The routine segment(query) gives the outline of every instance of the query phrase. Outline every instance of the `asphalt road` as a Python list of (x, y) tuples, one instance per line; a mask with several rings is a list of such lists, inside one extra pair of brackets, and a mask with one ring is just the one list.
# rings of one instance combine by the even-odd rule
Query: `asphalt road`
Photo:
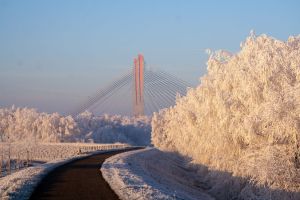
[(118, 197), (103, 178), (100, 170), (101, 166), (105, 159), (119, 153), (121, 153), (130, 150), (122, 150), (113, 152), (103, 153), (95, 155), (82, 159), (71, 162), (57, 168), (46, 176), (38, 186), (33, 193), (30, 198), (32, 200), (72, 200), (93, 200), (97, 199), (102, 200), (118, 200)]

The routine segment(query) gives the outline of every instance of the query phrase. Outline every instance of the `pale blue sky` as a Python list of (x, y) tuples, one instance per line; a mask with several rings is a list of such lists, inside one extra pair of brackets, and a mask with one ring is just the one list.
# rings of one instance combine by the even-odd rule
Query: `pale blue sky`
[(204, 52), (205, 48), (218, 49), (225, 49), (235, 52), (239, 50), (239, 45), (246, 37), (253, 28), (257, 34), (265, 33), (274, 37), (285, 40), (291, 35), (298, 35), (300, 31), (300, 1), (287, 1), (265, 0), (240, 1), (160, 0), (106, 0), (101, 1), (57, 0), (0, 0), (0, 106), (16, 105), (21, 106), (35, 107), (42, 111), (52, 112), (57, 111), (63, 113), (69, 110), (79, 102), (83, 100), (131, 66), (133, 57), (139, 53), (143, 53), (149, 67), (160, 68), (196, 85), (199, 77), (205, 73), (206, 69), (205, 65), (207, 57)]

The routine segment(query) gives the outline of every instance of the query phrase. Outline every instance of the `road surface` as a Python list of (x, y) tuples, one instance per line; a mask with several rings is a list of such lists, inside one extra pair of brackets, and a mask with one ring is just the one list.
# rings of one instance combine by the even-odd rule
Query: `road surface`
[(101, 166), (105, 159), (119, 153), (121, 153), (129, 150), (121, 150), (119, 151), (111, 152), (94, 155), (79, 160), (73, 161), (65, 165), (61, 166), (57, 168), (46, 176), (38, 186), (33, 193), (30, 198), (32, 200), (60, 200), (64, 199), (75, 200), (87, 200), (91, 199), (112, 200), (118, 200), (118, 197), (103, 178), (100, 170)]

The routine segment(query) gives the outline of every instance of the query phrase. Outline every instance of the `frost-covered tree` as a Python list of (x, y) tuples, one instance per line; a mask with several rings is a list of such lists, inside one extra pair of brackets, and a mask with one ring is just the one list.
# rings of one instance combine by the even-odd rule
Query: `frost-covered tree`
[[(257, 198), (257, 193), (264, 199), (269, 195), (269, 190), (278, 191), (278, 195), (271, 199), (299, 199), (300, 185), (299, 159), (300, 149), (300, 37), (291, 37), (285, 42), (263, 35), (257, 37), (252, 34), (241, 46), (241, 51), (234, 55), (223, 51), (211, 54), (207, 64), (208, 73), (201, 78), (201, 83), (196, 89), (190, 89), (185, 97), (178, 98), (175, 106), (155, 114), (152, 120), (152, 141), (155, 146), (163, 150), (177, 152), (192, 159), (191, 163), (206, 165), (209, 169), (230, 173), (235, 176), (250, 180), (253, 185), (259, 188), (270, 188), (256, 193), (253, 189), (249, 189), (251, 184), (240, 186), (240, 190), (235, 191), (237, 187), (228, 187), (228, 181), (219, 180), (219, 187), (227, 185), (228, 189), (240, 198)], [(290, 197), (280, 195), (289, 194)]]
[(106, 115), (98, 117), (93, 116), (90, 112), (85, 112), (74, 118), (70, 116), (63, 116), (57, 113), (50, 114), (37, 112), (35, 109), (23, 108), (17, 108), (13, 107), (0, 109), (0, 141), (8, 141), (8, 137), (10, 142), (18, 142), (26, 140), (26, 142), (86, 142), (109, 143), (121, 142), (136, 145), (148, 145), (150, 142), (150, 135), (151, 131), (149, 119), (146, 117), (137, 118), (132, 118), (121, 116), (112, 116)]

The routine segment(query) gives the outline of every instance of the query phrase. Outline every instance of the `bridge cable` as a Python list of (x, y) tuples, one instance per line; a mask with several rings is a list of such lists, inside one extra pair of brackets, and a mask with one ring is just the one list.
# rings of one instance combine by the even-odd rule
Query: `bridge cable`
[[(151, 101), (153, 104), (156, 110), (159, 110), (160, 107), (157, 103), (156, 98), (151, 89), (150, 87), (148, 90), (148, 86), (145, 90), (146, 92), (150, 97), (152, 101)], [(146, 83), (145, 86), (146, 88)]]
[(175, 76), (171, 74), (166, 72), (167, 71), (159, 70), (158, 70), (160, 73), (165, 75), (173, 79), (178, 81), (179, 82), (183, 85), (187, 87), (191, 87), (191, 84)]
[(169, 88), (164, 91), (164, 92), (169, 94), (168, 96), (170, 100), (171, 97), (172, 104), (176, 102), (176, 96), (179, 92), (180, 95), (182, 95), (182, 92), (178, 91), (178, 88), (174, 88), (174, 86), (172, 85), (173, 84), (165, 81), (160, 81), (156, 75), (156, 74), (153, 73), (154, 77), (155, 75), (156, 80), (157, 80), (166, 87), (160, 87), (163, 88)]
[(176, 97), (176, 94), (172, 94), (171, 92), (166, 89), (168, 88), (164, 86), (168, 86), (167, 85), (161, 82), (157, 79), (158, 78), (154, 76), (156, 75), (151, 73), (149, 75), (151, 78), (151, 82), (148, 83), (155, 91), (157, 87), (158, 89), (158, 90), (162, 91), (167, 95), (162, 95), (160, 96), (165, 96), (168, 100), (168, 104), (172, 102), (175, 102), (175, 98), (173, 97)]
[(170, 90), (171, 89), (177, 93), (184, 94), (186, 93), (186, 89), (185, 86), (180, 85), (177, 83), (173, 83), (175, 82), (169, 79), (170, 78), (165, 77), (162, 75), (155, 72), (150, 72), (157, 77), (157, 81), (158, 80), (165, 83), (166, 85), (167, 83), (167, 88), (168, 86)]
[(175, 88), (175, 86), (171, 83), (162, 79), (159, 78), (156, 74), (156, 73), (151, 72), (152, 74), (155, 78), (156, 82), (158, 82), (164, 85), (166, 87), (161, 87), (164, 88), (168, 88), (164, 91), (167, 93), (171, 96), (173, 102), (173, 98), (175, 102), (177, 93), (181, 94), (182, 96), (182, 91), (179, 90), (179, 88)]
[[(107, 100), (114, 94), (111, 94), (110, 97), (108, 97), (101, 101), (103, 102), (99, 103), (98, 103), (93, 106), (95, 108), (90, 108), (92, 109), (96, 109), (96, 105), (97, 107), (101, 105), (100, 109), (99, 111), (103, 113), (105, 113), (105, 109), (106, 111), (108, 107), (111, 108), (112, 104), (108, 101)], [(128, 93), (127, 91), (127, 94), (132, 91), (132, 84), (127, 84), (132, 82), (130, 80), (129, 82), (125, 82), (127, 83), (125, 84), (120, 88), (119, 87), (118, 92), (122, 87), (126, 88), (124, 87), (128, 85), (130, 86), (127, 88)], [(131, 78), (129, 80), (133, 78), (131, 76)]]
[(90, 106), (91, 109), (95, 109), (93, 108), (98, 107), (101, 105), (105, 102), (111, 97), (115, 94), (122, 88), (129, 83), (130, 83), (131, 76), (130, 78), (130, 76), (128, 77), (124, 80), (125, 81), (119, 84), (115, 87), (106, 95), (99, 99), (94, 104)]
[(186, 92), (183, 93), (186, 93), (188, 86), (186, 85), (181, 83), (175, 79), (166, 75), (166, 73), (163, 74), (162, 72), (155, 72), (160, 78), (164, 78), (171, 82), (178, 87), (181, 88), (181, 92), (182, 90)]
[[(158, 96), (156, 91), (154, 90), (156, 90), (152, 85), (146, 84), (145, 83), (147, 93), (149, 91), (150, 94), (152, 98), (152, 102), (155, 103), (156, 110), (158, 110), (162, 107), (161, 104), (161, 99), (160, 101), (161, 96), (160, 95)], [(147, 74), (146, 76), (148, 76)]]
[[(160, 101), (159, 105), (161, 105), (158, 107), (163, 107), (170, 104), (170, 100), (167, 99), (166, 96), (165, 96), (158, 90), (162, 89), (160, 87), (157, 91), (156, 87), (155, 87), (151, 85), (149, 85), (150, 87), (150, 91), (152, 91), (154, 95), (154, 96), (158, 97)], [(164, 104), (161, 104), (162, 103)]]
[(107, 87), (98, 91), (97, 93), (86, 102), (81, 105), (76, 111), (73, 115), (77, 115), (84, 111), (90, 107), (100, 99), (107, 95), (108, 94), (125, 81), (130, 77), (133, 75), (130, 73), (128, 73), (122, 76), (117, 80), (116, 80)]
[(101, 94), (101, 97), (99, 94), (98, 99), (94, 98), (88, 102), (82, 107), (81, 106), (81, 111), (87, 110), (102, 99), (106, 97), (111, 93), (117, 88), (125, 82), (120, 82), (122, 83), (117, 83), (113, 88), (112, 86), (111, 91), (106, 91), (106, 92)]

